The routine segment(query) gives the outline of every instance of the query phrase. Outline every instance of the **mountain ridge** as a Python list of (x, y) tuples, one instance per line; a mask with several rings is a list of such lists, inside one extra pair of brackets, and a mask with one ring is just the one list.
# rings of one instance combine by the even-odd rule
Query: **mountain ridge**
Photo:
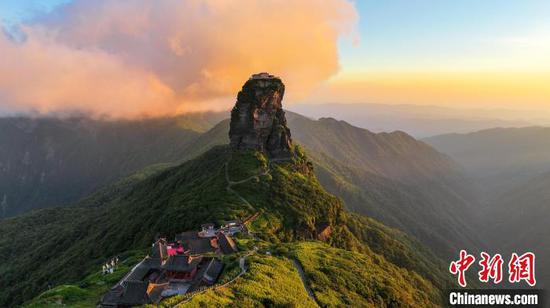
[[(113, 192), (113, 196), (98, 195), (75, 207), (48, 209), (32, 212), (19, 217), (5, 220), (0, 223), (0, 231), (8, 236), (0, 244), (0, 254), (5, 260), (0, 267), (2, 284), (11, 286), (0, 293), (1, 304), (9, 306), (27, 299), (50, 283), (77, 281), (99, 265), (102, 259), (129, 249), (146, 248), (156, 233), (169, 234), (195, 228), (203, 222), (245, 216), (262, 208), (266, 209), (266, 216), (258, 221), (257, 227), (261, 237), (272, 242), (310, 239), (328, 224), (333, 226), (333, 234), (328, 241), (331, 245), (368, 254), (373, 249), (399, 265), (419, 273), (440, 285), (445, 285), (441, 266), (436, 259), (420, 249), (411, 250), (410, 245), (419, 245), (402, 240), (408, 238), (400, 233), (390, 234), (373, 224), (347, 216), (337, 198), (326, 193), (311, 175), (300, 171), (305, 158), (300, 158), (296, 161), (274, 165), (270, 176), (263, 176), (259, 182), (251, 181), (235, 189), (253, 203), (256, 209), (250, 208), (225, 189), (224, 164), (230, 152), (227, 147), (216, 147), (197, 158), (181, 165), (155, 173), (136, 183), (123, 193)], [(246, 153), (232, 159), (231, 178), (245, 178), (267, 162), (259, 155)], [(37, 242), (41, 242), (30, 255), (16, 257), (13, 253)], [(16, 280), (20, 273), (33, 271), (33, 279), (29, 281)], [(62, 252), (52, 248), (60, 245), (66, 246)], [(32, 229), (20, 228), (25, 225), (33, 225)]]
[(183, 157), (188, 144), (215, 123), (220, 114), (213, 113), (191, 114), (177, 117), (136, 120), (97, 120), (84, 117), (64, 118), (0, 118), (0, 201), (2, 205), (0, 217), (6, 217), (21, 213), (29, 209), (73, 203), (87, 195), (151, 164), (173, 162)]
[(492, 128), (466, 134), (446, 134), (422, 139), (439, 151), (447, 154), (464, 167), (467, 175), (477, 182), (478, 186), (482, 187), (481, 195), (489, 196), (498, 195), (529, 179), (533, 176), (550, 170), (550, 164), (547, 159), (550, 154), (550, 147), (546, 141), (550, 133), (550, 128), (542, 126), (531, 126), (518, 128), (508, 127)]
[[(468, 185), (462, 186), (466, 180), (460, 175), (461, 169), (447, 157), (404, 133), (373, 133), (367, 130), (355, 127), (343, 121), (331, 120), (318, 121), (287, 111), (287, 120), (295, 141), (304, 146), (315, 165), (315, 169), (319, 180), (328, 191), (343, 198), (347, 207), (355, 212), (373, 217), (390, 226), (398, 228), (421, 239), (442, 257), (448, 257), (455, 252), (453, 247), (458, 244), (476, 250), (484, 244), (476, 234), (477, 220), (471, 216), (476, 204), (470, 204), (470, 198), (475, 199), (473, 189)], [(194, 149), (198, 152), (214, 144), (227, 144), (225, 133), (229, 125), (228, 121), (222, 121), (203, 136), (197, 138)], [(393, 149), (401, 143), (386, 139), (393, 136), (403, 139), (412, 144), (407, 152), (405, 148)], [(389, 171), (384, 168), (369, 168), (368, 165), (374, 163), (380, 165), (376, 159), (382, 156)], [(440, 161), (447, 171), (428, 172), (433, 168), (433, 160)], [(391, 155), (376, 153), (372, 154), (371, 147), (391, 150)], [(418, 146), (424, 150), (423, 155), (410, 155)], [(377, 144), (382, 146), (358, 146), (358, 144)], [(336, 129), (343, 126), (344, 130)], [(346, 141), (352, 139), (353, 143)]]

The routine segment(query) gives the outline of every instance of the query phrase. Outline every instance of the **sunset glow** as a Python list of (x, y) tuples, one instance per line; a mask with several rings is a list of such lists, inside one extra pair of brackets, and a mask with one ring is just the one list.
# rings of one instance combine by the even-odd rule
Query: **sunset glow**
[(497, 72), (387, 72), (352, 74), (342, 74), (332, 79), (309, 98), (313, 102), (381, 103), (386, 104), (409, 104), (436, 105), (450, 107), (471, 107), (533, 109), (550, 109), (550, 72), (515, 72), (511, 71)]
[(172, 114), (190, 111), (227, 109), (233, 104), (234, 94), (244, 78), (255, 72), (268, 71), (282, 77), (287, 85), (288, 103), (373, 103), (434, 105), (467, 108), (471, 107), (550, 110), (550, 21), (550, 3), (541, 0), (515, 1), (394, 1), (390, 2), (334, 0), (323, 2), (313, 0), (290, 2), (283, 5), (278, 1), (246, 1), (236, 12), (230, 2), (189, 0), (185, 1), (135, 2), (66, 0), (25, 1), (2, 1), (0, 15), (5, 34), (0, 35), (0, 112), (37, 112), (42, 113), (81, 111), (113, 117), (128, 117)]

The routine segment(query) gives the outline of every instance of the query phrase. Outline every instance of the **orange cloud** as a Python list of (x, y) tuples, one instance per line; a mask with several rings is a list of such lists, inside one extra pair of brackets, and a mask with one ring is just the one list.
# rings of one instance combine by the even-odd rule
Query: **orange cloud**
[(16, 43), (0, 35), (0, 108), (16, 111), (37, 111), (41, 113), (76, 110), (114, 117), (132, 117), (146, 115), (160, 115), (214, 108), (219, 109), (231, 106), (236, 92), (252, 72), (268, 71), (282, 77), (289, 88), (287, 93), (295, 98), (303, 97), (314, 87), (338, 71), (337, 39), (342, 35), (353, 31), (358, 16), (352, 4), (346, 0), (313, 1), (248, 0), (242, 1), (180, 1), (172, 0), (156, 1), (78, 0), (22, 28), (28, 38), (22, 43)]

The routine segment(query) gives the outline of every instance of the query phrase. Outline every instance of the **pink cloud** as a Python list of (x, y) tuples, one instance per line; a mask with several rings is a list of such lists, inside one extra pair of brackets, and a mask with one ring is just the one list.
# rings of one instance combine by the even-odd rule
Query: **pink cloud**
[(337, 39), (342, 35), (353, 31), (358, 16), (352, 4), (346, 0), (315, 1), (311, 0), (295, 1), (266, 0), (262, 1), (179, 1), (174, 0), (156, 1), (78, 0), (22, 28), (28, 39), (19, 45), (4, 37), (0, 37), (0, 99), (0, 109), (19, 111), (35, 110), (42, 113), (75, 110), (114, 117), (128, 117), (171, 114), (192, 110), (221, 109), (232, 105), (235, 94), (250, 74), (260, 71), (268, 71), (282, 77), (287, 85), (290, 98), (299, 98), (338, 71)]

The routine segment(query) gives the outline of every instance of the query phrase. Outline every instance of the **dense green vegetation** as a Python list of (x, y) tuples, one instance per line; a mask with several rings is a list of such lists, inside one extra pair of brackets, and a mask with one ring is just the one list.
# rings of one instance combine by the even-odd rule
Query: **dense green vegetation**
[[(449, 158), (402, 132), (376, 134), (333, 119), (323, 119), (315, 121), (288, 111), (287, 116), (294, 139), (307, 149), (315, 166), (315, 171), (323, 187), (344, 200), (349, 210), (374, 218), (389, 226), (398, 228), (419, 239), (441, 257), (455, 256), (455, 245), (473, 250), (482, 245), (473, 229), (475, 220), (470, 211), (478, 207), (471, 204), (472, 197), (459, 169)], [(0, 121), (0, 127), (5, 127), (7, 135), (0, 133), (0, 144), (9, 143), (11, 147), (0, 147), (0, 175), (9, 182), (3, 183), (0, 179), (0, 191), (6, 192), (6, 197), (0, 195), (0, 210), (4, 209), (7, 215), (42, 206), (61, 205), (74, 201), (148, 164), (157, 163), (172, 165), (203, 153), (213, 146), (228, 143), (229, 120), (225, 120), (215, 125), (226, 113), (195, 114), (174, 118), (111, 122), (82, 119), (59, 120), (51, 119), (5, 119)], [(10, 166), (9, 173), (2, 174), (3, 166)], [(210, 127), (208, 131), (198, 134)]]
[[(233, 283), (224, 288), (213, 290), (194, 296), (189, 302), (185, 302), (185, 307), (208, 307), (217, 306), (240, 307), (259, 307), (263, 306), (272, 307), (285, 307), (292, 306), (315, 307), (315, 302), (309, 298), (297, 271), (292, 262), (287, 258), (257, 254), (247, 259), (248, 269), (247, 273)], [(162, 302), (162, 307), (183, 307), (182, 301), (182, 297), (173, 297)]]
[[(455, 255), (457, 246), (476, 251), (482, 244), (474, 230), (477, 226), (475, 218), (472, 214), (476, 208), (472, 191), (462, 175), (460, 168), (449, 158), (402, 132), (376, 134), (334, 119), (311, 120), (295, 113), (287, 112), (288, 123), (295, 141), (304, 146), (315, 166), (315, 172), (324, 189), (344, 200), (347, 208), (353, 212), (371, 217), (389, 226), (398, 228), (419, 239), (441, 257), (446, 258)], [(227, 144), (228, 120), (221, 122), (196, 140), (193, 144), (194, 153), (201, 153), (214, 145)]]
[[(79, 282), (82, 278), (97, 271), (105, 259), (133, 249), (147, 249), (155, 235), (173, 236), (177, 232), (196, 229), (204, 222), (220, 223), (224, 219), (243, 218), (259, 211), (263, 213), (251, 228), (259, 237), (275, 244), (297, 240), (314, 239), (329, 228), (323, 239), (333, 246), (368, 254), (378, 253), (384, 261), (417, 273), (432, 281), (445, 281), (444, 271), (439, 271), (439, 261), (419, 248), (417, 244), (398, 231), (392, 231), (374, 222), (349, 215), (340, 200), (324, 191), (316, 179), (303, 152), (290, 161), (269, 163), (264, 156), (256, 152), (233, 153), (226, 145), (212, 149), (196, 159), (163, 171), (153, 169), (150, 176), (138, 175), (112, 188), (103, 191), (73, 207), (37, 211), (15, 218), (3, 220), (0, 224), (0, 232), (3, 236), (0, 242), (0, 284), (5, 287), (0, 290), (0, 306), (9, 306), (29, 300), (48, 287)], [(226, 189), (225, 165), (229, 160), (228, 177), (233, 181), (238, 181), (260, 173), (265, 174), (258, 178), (233, 186), (234, 190), (251, 203), (246, 204), (237, 195)]]
[(94, 307), (102, 296), (129, 271), (132, 266), (145, 256), (145, 253), (141, 251), (131, 251), (120, 255), (121, 261), (113, 274), (105, 275), (99, 271), (97, 271), (89, 275), (77, 284), (60, 285), (44, 292), (29, 302), (25, 303), (24, 307), (33, 308), (41, 308), (68, 307), (83, 308)]
[(433, 307), (439, 302), (439, 295), (433, 285), (416, 273), (401, 269), (386, 261), (383, 257), (373, 254), (361, 254), (327, 246), (317, 242), (304, 242), (291, 245), (296, 257), (302, 266), (317, 300), (324, 307), (339, 307), (344, 306), (365, 307), (369, 306), (376, 307)]
[(482, 244), (475, 231), (477, 227), (474, 211), (477, 207), (473, 189), (463, 175), (459, 166), (448, 157), (403, 132), (381, 133), (374, 133), (331, 118), (326, 118), (315, 121), (296, 114), (289, 114), (289, 125), (293, 132), (293, 136), (306, 148), (316, 168), (317, 175), (324, 188), (343, 199), (350, 210), (376, 219), (387, 225), (398, 228), (416, 237), (443, 258), (454, 256), (457, 246), (476, 251)]

